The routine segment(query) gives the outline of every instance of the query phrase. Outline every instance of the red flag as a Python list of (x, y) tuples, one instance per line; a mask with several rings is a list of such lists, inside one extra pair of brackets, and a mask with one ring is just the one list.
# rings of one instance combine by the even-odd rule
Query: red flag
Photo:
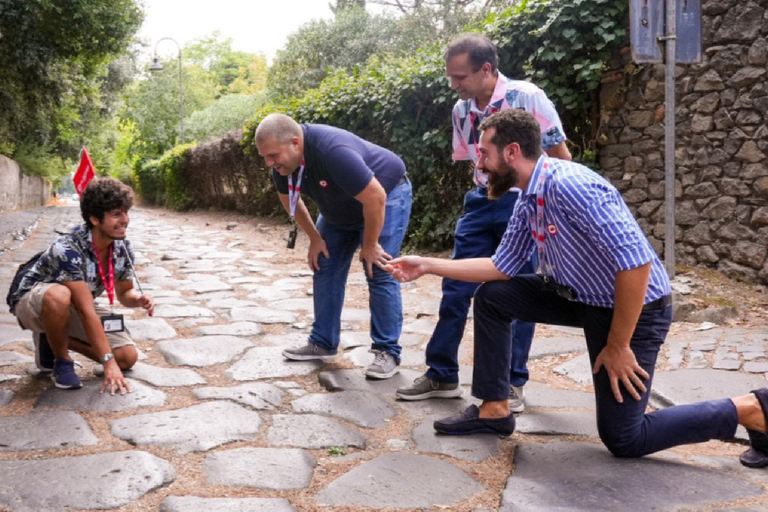
[(82, 193), (88, 184), (95, 176), (95, 171), (90, 157), (86, 148), (83, 148), (79, 165), (77, 170), (73, 178), (75, 188), (79, 196), (83, 194)]

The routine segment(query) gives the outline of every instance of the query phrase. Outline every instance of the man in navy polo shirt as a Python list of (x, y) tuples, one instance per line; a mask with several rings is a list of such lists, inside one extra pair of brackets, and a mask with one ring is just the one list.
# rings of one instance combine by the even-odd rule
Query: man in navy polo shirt
[[(292, 360), (325, 360), (335, 357), (340, 339), (341, 315), (347, 278), (353, 256), (358, 247), (368, 283), (373, 362), (364, 372), (369, 377), (383, 379), (393, 376), (398, 370), (401, 348), (399, 341), (403, 320), (400, 284), (382, 267), (399, 253), (411, 212), (411, 187), (403, 161), (391, 151), (368, 142), (347, 131), (325, 125), (299, 124), (284, 114), (271, 114), (260, 123), (254, 134), (258, 151), (272, 171), (279, 198), (288, 213), (309, 237), (308, 264), (313, 273), (314, 323), (306, 345), (285, 350), (282, 356)], [(320, 213), (315, 224), (300, 196), (302, 193), (313, 199)]]
[[(514, 431), (515, 420), (508, 407), (511, 319), (583, 328), (593, 372), (599, 436), (608, 449), (618, 457), (638, 457), (682, 444), (734, 437), (738, 423), (748, 428), (754, 449), (762, 450), (768, 447), (755, 441), (757, 433), (766, 433), (767, 388), (734, 398), (695, 403), (646, 413), (657, 356), (668, 332), (672, 315), (669, 280), (658, 258), (615, 187), (587, 167), (542, 155), (540, 129), (533, 115), (513, 108), (493, 115), (481, 123), (479, 168), (487, 175), (492, 196), (515, 185), (523, 191), (501, 243), (493, 257), (458, 261), (413, 257), (392, 261), (388, 267), (400, 280), (409, 281), (427, 273), (481, 283), (474, 299), (475, 337), (473, 395), (483, 401), (480, 407), (473, 405), (460, 414), (434, 421), (437, 432), (450, 435), (489, 433), (508, 436)], [(539, 267), (537, 274), (517, 274), (532, 250), (538, 251)]]

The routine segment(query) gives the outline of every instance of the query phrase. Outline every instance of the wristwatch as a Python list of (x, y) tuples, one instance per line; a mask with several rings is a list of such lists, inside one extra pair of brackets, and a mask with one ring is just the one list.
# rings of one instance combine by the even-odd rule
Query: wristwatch
[(108, 353), (103, 356), (102, 355), (101, 362), (102, 364), (106, 364), (109, 361), (115, 358), (113, 353)]

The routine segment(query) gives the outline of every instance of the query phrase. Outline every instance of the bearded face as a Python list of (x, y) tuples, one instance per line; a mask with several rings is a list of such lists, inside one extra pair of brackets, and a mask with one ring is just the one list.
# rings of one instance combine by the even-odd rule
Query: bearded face
[(518, 180), (518, 173), (514, 169), (510, 167), (503, 161), (499, 159), (497, 169), (493, 170), (487, 167), (484, 169), (488, 179), (488, 198), (494, 200), (501, 198), (511, 187), (515, 186)]

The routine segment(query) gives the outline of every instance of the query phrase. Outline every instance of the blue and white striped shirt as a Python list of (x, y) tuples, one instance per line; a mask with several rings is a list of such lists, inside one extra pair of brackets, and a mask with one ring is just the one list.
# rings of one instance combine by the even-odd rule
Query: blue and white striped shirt
[(525, 190), (518, 200), (504, 236), (492, 259), (498, 270), (509, 276), (514, 276), (538, 246), (532, 235), (531, 220), (536, 218), (536, 185), (543, 170), (543, 164), (547, 162), (549, 175), (543, 187), (544, 219), (546, 230), (544, 245), (545, 273), (552, 276), (558, 283), (572, 287), (577, 293), (577, 301), (600, 307), (613, 307), (615, 300), (615, 279), (617, 271), (630, 270), (651, 262), (651, 272), (645, 303), (651, 302), (670, 293), (670, 284), (663, 266), (615, 187), (593, 171), (576, 163), (541, 156), (536, 165)]

